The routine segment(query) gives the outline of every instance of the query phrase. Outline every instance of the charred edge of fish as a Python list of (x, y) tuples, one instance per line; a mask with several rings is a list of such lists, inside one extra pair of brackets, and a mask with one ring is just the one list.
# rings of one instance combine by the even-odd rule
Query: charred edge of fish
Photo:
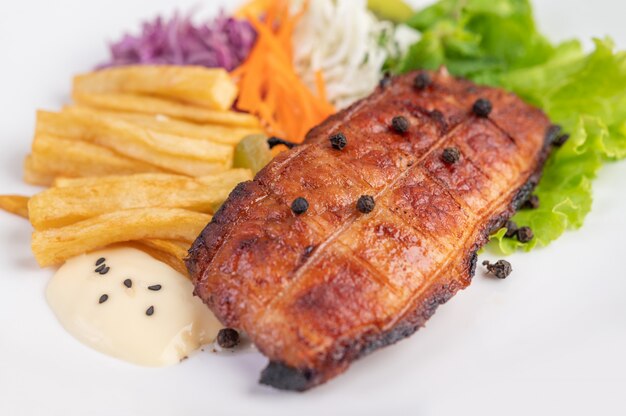
[(270, 361), (266, 368), (261, 372), (259, 383), (283, 390), (294, 391), (304, 391), (311, 387), (314, 379), (314, 373), (309, 369), (297, 369), (279, 362)]
[[(431, 295), (397, 325), (392, 329), (382, 333), (366, 334), (362, 337), (345, 344), (340, 345), (328, 356), (333, 358), (323, 367), (333, 367), (340, 363), (348, 363), (367, 355), (379, 349), (395, 343), (410, 336), (423, 326), (426, 321), (433, 315), (438, 307), (448, 301), (461, 288), (454, 281), (435, 286)], [(260, 383), (266, 385), (283, 390), (296, 391), (305, 391), (327, 380), (319, 376), (313, 369), (298, 369), (280, 362), (270, 361), (266, 368), (261, 372)]]
[(545, 143), (552, 144), (559, 136), (563, 128), (559, 125), (553, 124), (548, 127), (546, 131), (544, 139)]
[[(235, 201), (245, 198), (250, 193), (249, 186), (252, 181), (246, 181), (238, 184), (230, 193), (226, 202), (221, 205), (210, 221), (195, 240), (189, 249), (188, 254), (184, 261), (189, 274), (192, 278), (197, 275), (198, 269), (202, 265), (197, 260), (198, 255), (207, 249), (206, 237), (211, 225), (228, 223), (229, 221), (225, 213), (232, 202), (227, 201)], [(222, 237), (212, 241), (210, 246), (214, 247), (222, 244)]]
[(294, 148), (298, 144), (278, 137), (272, 136), (267, 139), (267, 142), (270, 149), (271, 149), (278, 145), (283, 145), (290, 149)]
[(472, 278), (475, 274), (477, 265), (478, 257), (478, 249), (477, 249), (471, 254), (469, 262), (469, 274)]

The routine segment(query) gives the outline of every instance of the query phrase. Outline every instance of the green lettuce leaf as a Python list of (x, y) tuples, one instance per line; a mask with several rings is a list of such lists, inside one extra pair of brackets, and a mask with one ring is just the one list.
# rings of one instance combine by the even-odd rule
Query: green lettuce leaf
[(478, 83), (502, 87), (517, 94), (528, 102), (541, 108), (571, 136), (569, 141), (554, 153), (547, 163), (542, 179), (535, 192), (542, 202), (537, 210), (520, 210), (513, 219), (519, 226), (526, 225), (533, 229), (536, 238), (526, 244), (504, 237), (505, 230), (501, 230), (492, 236), (496, 248), (507, 254), (519, 249), (530, 250), (537, 246), (546, 246), (568, 230), (580, 227), (592, 206), (592, 182), (604, 162), (626, 158), (626, 52), (616, 52), (611, 39), (595, 40), (595, 51), (586, 54), (578, 41), (570, 41), (554, 46), (536, 29), (529, 0), (441, 0), (433, 5), (419, 12), (408, 23), (422, 32), (422, 39), (413, 46), (395, 69), (399, 72), (420, 68), (435, 69), (445, 64), (454, 75), (467, 77)]

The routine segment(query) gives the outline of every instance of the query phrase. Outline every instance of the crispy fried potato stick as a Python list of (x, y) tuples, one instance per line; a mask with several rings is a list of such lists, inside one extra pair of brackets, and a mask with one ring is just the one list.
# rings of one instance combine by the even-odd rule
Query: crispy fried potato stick
[[(234, 188), (238, 183), (253, 179), (253, 175), (249, 169), (239, 168), (229, 169), (229, 170), (212, 175), (201, 176), (192, 179), (198, 182), (215, 187), (229, 187)], [(71, 177), (56, 177), (53, 183), (53, 187), (88, 186), (95, 186), (102, 183), (114, 183), (121, 177), (126, 177), (130, 175), (107, 175), (109, 176), (75, 178)], [(163, 176), (164, 177), (182, 177), (182, 175), (168, 174), (163, 175), (155, 175), (155, 177)]]
[(160, 98), (127, 94), (100, 94), (75, 92), (72, 99), (80, 104), (96, 108), (121, 112), (131, 112), (149, 114), (153, 115), (157, 114), (198, 123), (255, 128), (260, 128), (260, 122), (254, 115), (232, 111), (223, 111), (211, 110), (166, 100)]
[(151, 130), (181, 136), (211, 141), (217, 143), (232, 145), (236, 145), (244, 136), (255, 134), (263, 134), (262, 128), (230, 126), (209, 124), (198, 124), (180, 120), (163, 115), (151, 115), (138, 113), (107, 111), (79, 105), (80, 106), (66, 106), (65, 109), (69, 110), (77, 108), (124, 120), (136, 125)]
[(28, 203), (30, 198), (25, 196), (13, 195), (0, 195), (0, 209), (9, 212), (27, 219), (29, 218)]
[[(214, 213), (215, 207), (220, 206), (243, 176), (236, 170), (234, 175), (223, 174), (216, 178), (207, 177), (202, 180), (183, 176), (163, 174), (143, 174), (82, 179), (66, 181), (67, 186), (50, 188), (32, 197), (28, 205), (31, 222), (36, 230), (41, 230), (66, 226), (83, 220), (119, 210), (156, 207), (161, 208), (181, 208), (197, 212)], [(69, 185), (73, 181), (84, 185)], [(249, 171), (245, 179), (251, 179)]]
[(45, 267), (59, 264), (71, 257), (97, 249), (115, 243), (148, 239), (164, 239), (185, 241), (190, 244), (211, 219), (210, 215), (177, 208), (144, 208), (118, 211), (85, 220), (65, 227), (34, 232), (32, 236), (32, 250), (37, 261), (41, 267)]
[(231, 108), (237, 95), (237, 86), (231, 79), (227, 71), (223, 69), (211, 69), (200, 66), (141, 65), (140, 65), (110, 68), (76, 76), (73, 83), (73, 91), (77, 93), (126, 93), (155, 96), (185, 102), (209, 109), (222, 110), (227, 110)]
[(232, 146), (218, 144), (151, 131), (133, 125), (125, 121), (99, 116), (75, 109), (75, 110), (59, 113), (38, 112), (36, 135), (48, 134), (79, 141), (84, 141), (102, 146), (129, 158), (139, 160), (166, 170), (191, 176), (200, 176), (223, 171), (231, 167), (234, 151)]
[(36, 185), (46, 186), (51, 184), (56, 176), (73, 177), (97, 176), (117, 174), (130, 174), (146, 172), (162, 172), (167, 170), (150, 164), (123, 156), (105, 147), (90, 143), (73, 140), (69, 140), (49, 135), (37, 135), (33, 143), (32, 153), (26, 160), (24, 169), (26, 182)]

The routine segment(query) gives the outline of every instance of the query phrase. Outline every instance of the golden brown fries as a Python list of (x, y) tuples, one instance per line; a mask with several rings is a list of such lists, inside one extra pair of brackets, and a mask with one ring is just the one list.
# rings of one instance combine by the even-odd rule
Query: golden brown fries
[(210, 220), (210, 215), (177, 208), (141, 208), (108, 213), (64, 227), (34, 232), (32, 238), (32, 250), (37, 261), (41, 267), (45, 267), (59, 264), (71, 257), (116, 243), (148, 239), (164, 239), (185, 241), (190, 244)]
[(29, 197), (16, 195), (0, 195), (0, 209), (14, 214), (22, 217), (28, 219), (29, 217), (28, 207)]
[(136, 126), (124, 121), (92, 114), (88, 112), (75, 109), (61, 113), (53, 113), (39, 112), (36, 132), (37, 136), (44, 134), (59, 136), (68, 139), (87, 142), (105, 147), (128, 158), (138, 160), (158, 167), (162, 169), (191, 176), (202, 176), (226, 170), (232, 166), (233, 148), (229, 146), (151, 131)]
[[(170, 176), (178, 178), (182, 177), (215, 187), (230, 187), (232, 190), (238, 183), (250, 180), (252, 179), (252, 172), (248, 169), (240, 168), (236, 168), (221, 172), (216, 174), (198, 177), (192, 179), (181, 175), (155, 175), (165, 177)], [(132, 175), (110, 175), (108, 176), (72, 178), (70, 177), (56, 177), (53, 183), (54, 187), (93, 186), (105, 183), (110, 184), (125, 178), (132, 178)], [(141, 178), (141, 175), (136, 176)]]
[(24, 162), (24, 178), (28, 183), (53, 187), (30, 198), (12, 195), (0, 196), (0, 208), (29, 218), (34, 228), (32, 250), (41, 267), (59, 264), (71, 257), (110, 245), (125, 245), (139, 248), (187, 275), (184, 260), (189, 246), (238, 183), (253, 179), (249, 169), (232, 169), (235, 147), (245, 136), (264, 133), (258, 117), (230, 110), (238, 92), (236, 85), (225, 70), (198, 67), (152, 66), (134, 66), (107, 69), (75, 77), (73, 94), (76, 104), (67, 106), (60, 112), (38, 111), (31, 153)]
[(28, 155), (25, 159), (24, 164), (24, 173), (23, 178), (26, 183), (34, 185), (47, 186), (51, 184), (54, 180), (54, 175), (49, 174), (45, 172), (41, 171), (41, 166), (34, 166), (32, 155)]
[(146, 129), (170, 134), (180, 136), (205, 140), (234, 146), (241, 141), (242, 138), (248, 135), (259, 134), (263, 134), (263, 130), (259, 128), (249, 127), (226, 126), (209, 124), (197, 124), (180, 120), (163, 115), (152, 115), (137, 113), (108, 111), (82, 106), (68, 106), (64, 108), (70, 110), (77, 108), (112, 117), (124, 120), (138, 126)]
[(210, 109), (227, 110), (231, 108), (237, 94), (237, 87), (224, 69), (211, 69), (199, 66), (140, 65), (111, 68), (76, 76), (73, 83), (73, 91), (77, 93), (126, 93), (155, 96), (189, 103)]
[(105, 147), (90, 143), (65, 139), (49, 135), (37, 135), (33, 143), (32, 153), (25, 161), (25, 182), (36, 185), (50, 185), (56, 176), (74, 177), (89, 176), (97, 176), (117, 174), (130, 174), (144, 172), (163, 172), (165, 169), (123, 156)]
[(179, 119), (191, 121), (197, 123), (256, 128), (260, 128), (260, 123), (257, 117), (249, 114), (232, 111), (223, 111), (211, 110), (199, 107), (171, 101), (155, 97), (133, 95), (129, 94), (104, 94), (80, 93), (74, 92), (73, 99), (80, 104), (96, 108), (121, 112), (132, 112), (156, 115), (163, 115)]
[[(199, 212), (210, 213), (226, 199), (233, 188), (243, 178), (238, 169), (234, 175), (223, 174), (217, 177), (208, 177), (203, 180), (183, 176), (163, 174), (139, 174), (135, 175), (80, 179), (65, 181), (65, 187), (53, 187), (32, 197), (29, 203), (30, 220), (36, 230), (61, 227), (110, 212), (138, 208), (182, 208)], [(248, 170), (245, 178), (250, 180), (251, 174)]]

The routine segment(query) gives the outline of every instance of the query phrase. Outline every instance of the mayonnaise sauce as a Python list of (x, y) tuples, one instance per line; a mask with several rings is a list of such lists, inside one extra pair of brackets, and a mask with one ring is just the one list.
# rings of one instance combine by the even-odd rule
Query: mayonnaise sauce
[(208, 308), (203, 305), (200, 299), (192, 295), (193, 288), (191, 282), (184, 276), (139, 250), (131, 248), (113, 248), (79, 256), (69, 260), (59, 269), (48, 285), (46, 296), (50, 306), (65, 329), (83, 343), (103, 353), (143, 366), (165, 366), (177, 363), (202, 345), (213, 342), (221, 326)]

